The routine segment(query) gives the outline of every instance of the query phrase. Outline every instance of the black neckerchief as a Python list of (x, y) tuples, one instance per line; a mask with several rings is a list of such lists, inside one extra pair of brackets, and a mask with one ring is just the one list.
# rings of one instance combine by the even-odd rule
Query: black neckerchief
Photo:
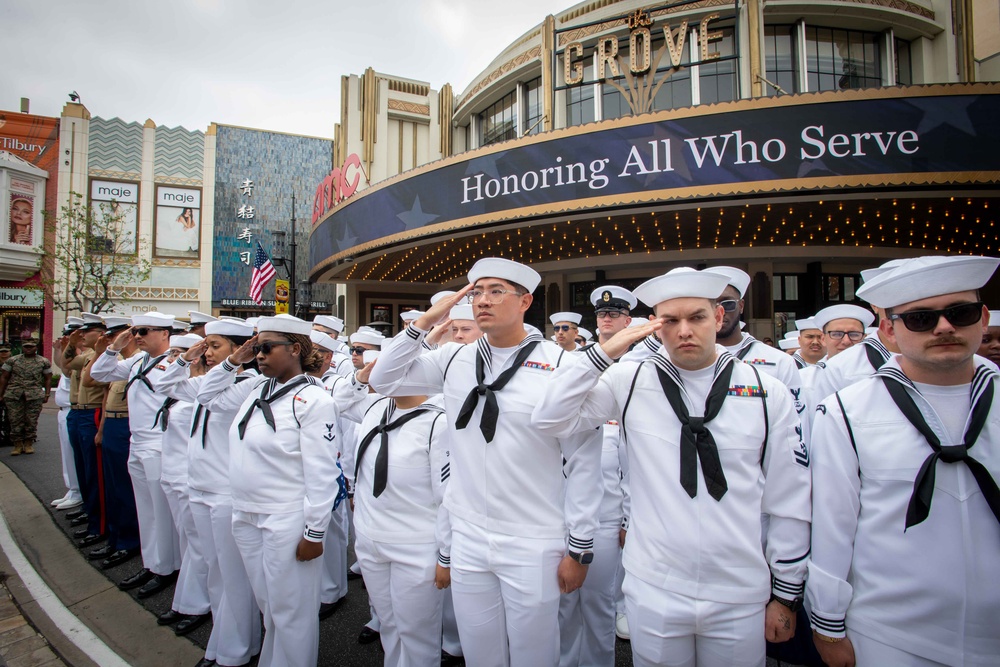
[(891, 353), (887, 349), (876, 336), (870, 336), (863, 341), (864, 350), (868, 360), (874, 371), (878, 371), (891, 357)]
[(165, 432), (167, 429), (170, 410), (178, 401), (178, 399), (171, 398), (167, 398), (154, 416), (153, 428), (159, 424), (161, 431)]
[(140, 360), (140, 371), (130, 378), (126, 384), (123, 393), (127, 393), (131, 385), (137, 380), (141, 380), (146, 386), (150, 392), (156, 392), (148, 379), (147, 375), (162, 359), (166, 357), (166, 354), (162, 354), (152, 359), (148, 365), (144, 367)]
[(372, 429), (361, 439), (356, 456), (356, 467), (360, 474), (362, 459), (366, 450), (374, 439), (376, 435), (380, 435), (380, 445), (376, 456), (373, 487), (373, 494), (376, 498), (380, 496), (386, 487), (387, 483), (389, 450), (388, 443), (388, 433), (399, 428), (424, 413), (431, 412), (443, 412), (438, 406), (424, 404), (403, 416), (390, 422), (388, 421), (391, 415), (395, 412), (396, 406), (394, 402), (390, 401), (383, 413), (378, 425)]
[(256, 409), (260, 409), (267, 424), (276, 432), (276, 426), (270, 404), (301, 386), (310, 383), (306, 377), (299, 376), (274, 393), (264, 398), (270, 391), (276, 383), (273, 379), (265, 383), (260, 394), (250, 405), (248, 409), (238, 424), (239, 440), (243, 440), (246, 428)]

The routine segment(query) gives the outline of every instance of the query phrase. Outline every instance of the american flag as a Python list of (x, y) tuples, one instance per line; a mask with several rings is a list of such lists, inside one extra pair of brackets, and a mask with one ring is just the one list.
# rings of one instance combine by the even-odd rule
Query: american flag
[(276, 275), (276, 271), (273, 266), (268, 256), (258, 240), (256, 243), (256, 251), (253, 264), (253, 270), (249, 294), (250, 298), (258, 305), (263, 304), (262, 296), (263, 290), (266, 284)]

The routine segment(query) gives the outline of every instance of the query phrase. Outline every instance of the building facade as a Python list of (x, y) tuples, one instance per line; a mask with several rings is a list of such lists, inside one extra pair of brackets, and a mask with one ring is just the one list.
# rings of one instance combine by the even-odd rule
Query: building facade
[[(610, 282), (629, 287), (677, 265), (737, 264), (754, 277), (745, 317), (756, 336), (774, 336), (825, 305), (854, 301), (860, 270), (894, 257), (933, 253), (1000, 254), (995, 215), (1000, 167), (992, 118), (1000, 111), (1000, 85), (976, 81), (995, 76), (990, 44), (975, 40), (973, 3), (938, 0), (832, 0), (823, 3), (776, 0), (690, 0), (654, 5), (627, 0), (596, 0), (547, 17), (508, 47), (453, 101), (450, 125), (438, 119), (439, 144), (451, 151), (426, 152), (424, 163), (399, 161), (399, 150), (355, 154), (377, 178), (343, 189), (318, 210), (310, 240), (312, 279), (347, 284), (348, 323), (363, 323), (388, 304), (397, 312), (443, 288), (461, 286), (468, 268), (479, 257), (495, 254), (530, 263), (544, 275), (530, 319), (541, 327), (546, 312), (588, 309), (587, 295), (595, 285)], [(384, 86), (365, 127), (380, 127), (400, 112), (389, 105)], [(341, 115), (351, 133), (355, 105), (349, 102)], [(996, 306), (1000, 293), (993, 285), (986, 290)], [(431, 136), (436, 117), (424, 116)]]

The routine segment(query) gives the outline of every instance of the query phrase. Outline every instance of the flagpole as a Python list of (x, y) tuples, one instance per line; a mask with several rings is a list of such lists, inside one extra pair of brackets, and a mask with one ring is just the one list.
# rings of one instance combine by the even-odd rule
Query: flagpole
[(293, 316), (297, 316), (296, 304), (297, 298), (296, 265), (296, 218), (295, 211), (296, 205), (294, 192), (292, 198), (292, 202), (290, 256), (291, 264), (289, 272), (290, 276), (289, 295), (289, 311)]

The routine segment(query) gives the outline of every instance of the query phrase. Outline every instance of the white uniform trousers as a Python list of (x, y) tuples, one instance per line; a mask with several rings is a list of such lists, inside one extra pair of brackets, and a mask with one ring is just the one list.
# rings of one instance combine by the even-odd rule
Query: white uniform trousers
[(333, 513), (324, 538), (323, 565), (321, 591), (320, 597), (321, 603), (328, 604), (333, 603), (347, 595), (348, 591), (347, 569), (348, 547), (348, 516), (346, 502), (342, 502)]
[(359, 531), (357, 535), (355, 548), (370, 600), (377, 612), (381, 623), (380, 638), (385, 652), (384, 667), (420, 667), (439, 664), (441, 659), (441, 619), (443, 592), (435, 587), (434, 582), (438, 554), (436, 543), (420, 544), (395, 544), (370, 540)]
[(315, 667), (318, 657), (320, 589), (323, 564), (320, 557), (304, 563), (295, 559), (296, 548), (303, 536), (305, 521), (303, 511), (278, 514), (249, 513), (233, 509), (233, 533), (259, 606), (263, 613), (265, 634), (259, 663), (271, 667)]
[(225, 666), (243, 665), (261, 650), (261, 627), (259, 610), (241, 557), (233, 537), (231, 496), (222, 494), (215, 494), (189, 489), (190, 507), (208, 568), (208, 588), (213, 620), (213, 626), (205, 657)]
[[(909, 653), (848, 629), (847, 634), (854, 648), (857, 667), (881, 667), (885, 666), (900, 667), (948, 667), (944, 664)], [(983, 665), (993, 665), (1000, 664), (1000, 656), (991, 656), (978, 663), (963, 663), (969, 667), (976, 664)], [(956, 648), (956, 659), (961, 660), (960, 650)]]
[(62, 406), (57, 415), (58, 433), (59, 437), (63, 480), (68, 492), (67, 499), (82, 500), (82, 496), (80, 492), (72, 447), (70, 443), (67, 419), (70, 408)]
[(588, 567), (587, 575), (582, 587), (571, 593), (561, 595), (559, 611), (560, 635), (560, 667), (613, 667), (615, 659), (615, 610), (614, 603), (618, 562), (621, 550), (619, 546), (619, 526), (617, 522), (607, 525), (601, 525), (594, 537), (594, 560)]
[(153, 450), (131, 450), (128, 460), (128, 469), (132, 482), (139, 525), (141, 552), (144, 567), (157, 575), (169, 575), (180, 568), (180, 550), (178, 536), (173, 520), (169, 504), (160, 483), (161, 465), (161, 452)]
[(452, 589), (450, 587), (444, 590), (442, 609), (442, 650), (453, 656), (463, 656), (463, 653), (460, 640), (452, 595)]
[(451, 553), (452, 594), (462, 647), (467, 663), (479, 667), (498, 667), (530, 665), (534, 667), (555, 666), (559, 659), (559, 633), (558, 612), (560, 595), (557, 573), (559, 563), (566, 553), (566, 538), (525, 538), (488, 531), (452, 515), (453, 541)]
[(764, 632), (765, 608), (764, 603), (734, 604), (695, 599), (651, 585), (630, 574), (626, 574), (623, 588), (635, 667), (764, 667), (766, 644)]
[(207, 579), (208, 567), (204, 557), (201, 541), (198, 536), (191, 511), (186, 482), (170, 482), (161, 480), (161, 485), (166, 496), (179, 538), (179, 546), (181, 554), (181, 564), (171, 608), (179, 613), (191, 615), (202, 615), (210, 612), (210, 604)]
[(615, 608), (616, 614), (626, 614), (624, 593), (622, 591), (622, 585), (624, 580), (625, 572), (622, 562), (622, 556), (623, 552), (620, 548), (617, 560), (615, 591)]

